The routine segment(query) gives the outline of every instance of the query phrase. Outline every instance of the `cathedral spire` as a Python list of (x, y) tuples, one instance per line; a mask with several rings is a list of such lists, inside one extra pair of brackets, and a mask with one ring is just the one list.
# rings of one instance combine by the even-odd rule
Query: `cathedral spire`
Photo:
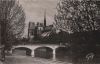
[(44, 15), (44, 27), (46, 27), (46, 10), (45, 8)]

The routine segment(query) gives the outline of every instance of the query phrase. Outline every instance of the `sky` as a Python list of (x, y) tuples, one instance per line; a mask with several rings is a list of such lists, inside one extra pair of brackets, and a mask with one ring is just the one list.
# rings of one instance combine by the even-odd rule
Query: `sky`
[(19, 2), (22, 6), (26, 15), (26, 19), (25, 24), (26, 22), (25, 31), (26, 33), (24, 34), (27, 34), (28, 22), (43, 22), (44, 18), (44, 12), (46, 9), (46, 17), (47, 23), (48, 25), (53, 23), (54, 21), (54, 16), (56, 12), (56, 8), (58, 1), (59, 0), (19, 0)]

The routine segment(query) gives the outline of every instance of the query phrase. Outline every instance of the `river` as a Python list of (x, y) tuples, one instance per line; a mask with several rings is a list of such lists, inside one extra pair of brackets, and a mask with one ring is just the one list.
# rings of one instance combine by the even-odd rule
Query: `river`
[(34, 57), (36, 58), (29, 56), (6, 56), (6, 59), (4, 64), (72, 64), (72, 63), (65, 61), (61, 61), (49, 59), (39, 58)]

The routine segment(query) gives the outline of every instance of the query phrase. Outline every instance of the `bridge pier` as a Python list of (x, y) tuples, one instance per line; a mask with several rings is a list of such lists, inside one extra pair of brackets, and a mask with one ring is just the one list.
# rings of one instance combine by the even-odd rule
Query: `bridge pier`
[(11, 55), (13, 53), (11, 49), (9, 52)]
[(34, 57), (35, 57), (34, 49), (33, 51), (32, 49), (31, 56)]
[(53, 49), (53, 58), (51, 59), (56, 60), (56, 49)]
[(8, 52), (11, 54), (13, 54), (13, 49), (12, 49)]

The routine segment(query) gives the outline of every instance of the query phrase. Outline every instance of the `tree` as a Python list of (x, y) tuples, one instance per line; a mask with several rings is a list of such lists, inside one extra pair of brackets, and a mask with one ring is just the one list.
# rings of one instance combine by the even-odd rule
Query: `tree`
[(58, 3), (57, 8), (57, 14), (55, 15), (55, 19), (57, 28), (59, 28), (66, 31), (66, 32), (70, 33), (79, 32), (90, 31), (95, 30), (99, 30), (100, 29), (100, 25), (98, 21), (97, 22), (97, 17), (99, 13), (100, 9), (98, 7), (96, 3), (96, 1), (88, 0), (62, 0)]
[(18, 1), (14, 0), (0, 0), (0, 16), (1, 30), (2, 44), (6, 45), (7, 46), (11, 45), (12, 43), (12, 41), (13, 43), (15, 39), (21, 37), (22, 33), (23, 34), (25, 23), (24, 25), (25, 21), (25, 14), (21, 5), (19, 5)]
[[(100, 30), (100, 22), (96, 19), (98, 19), (98, 14), (99, 16), (100, 9), (97, 4), (96, 1), (90, 0), (60, 0), (60, 1), (57, 6), (57, 14), (55, 15), (56, 27), (58, 29), (60, 29), (73, 34), (71, 34), (66, 38), (67, 42), (67, 44), (69, 40), (72, 55), (71, 55), (73, 59), (74, 63), (75, 61), (77, 62), (79, 57), (80, 60), (80, 58), (85, 57), (86, 54), (92, 51), (93, 53), (96, 49), (96, 43), (97, 45), (96, 41), (100, 42), (99, 38), (100, 36), (99, 34), (100, 32), (95, 32), (95, 31)], [(76, 64), (80, 64), (82, 63), (78, 63)], [(96, 34), (98, 33), (98, 35)]]

